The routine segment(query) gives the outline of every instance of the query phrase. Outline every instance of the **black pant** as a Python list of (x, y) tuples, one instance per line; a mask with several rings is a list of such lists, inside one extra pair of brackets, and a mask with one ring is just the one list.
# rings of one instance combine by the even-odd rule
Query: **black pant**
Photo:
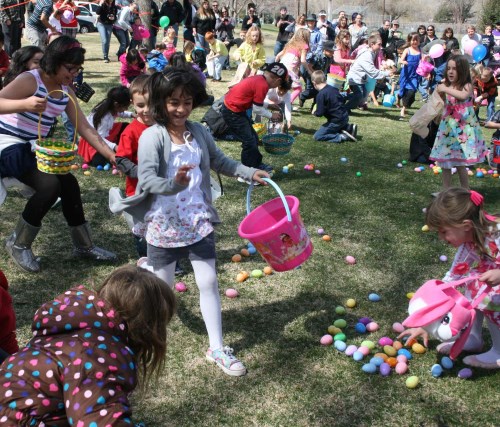
[(315, 99), (315, 98), (318, 93), (318, 92), (313, 86), (310, 74), (307, 71), (304, 66), (301, 66), (301, 73), (305, 82), (305, 88), (301, 93), (299, 97), (300, 101), (305, 101), (312, 98)]
[(258, 136), (252, 126), (251, 119), (247, 116), (246, 112), (236, 113), (230, 110), (224, 105), (221, 108), (221, 113), (230, 133), (234, 135), (236, 139), (242, 142), (241, 163), (246, 166), (257, 168), (262, 164), (262, 155), (258, 148)]
[(2, 22), (2, 31), (4, 35), (4, 40), (5, 38), (4, 44), (5, 50), (10, 57), (12, 57), (13, 53), (21, 47), (22, 29), (20, 26), (22, 22), (15, 22), (11, 21), (11, 25), (9, 26)]
[(82, 204), (80, 188), (77, 180), (72, 174), (58, 175), (49, 174), (42, 172), (35, 168), (30, 171), (19, 178), (20, 181), (34, 189), (35, 193), (28, 201), (22, 214), (25, 221), (31, 225), (37, 227), (41, 226), (42, 220), (59, 196), (60, 197), (63, 214), (69, 226), (77, 226), (85, 223), (85, 218)]

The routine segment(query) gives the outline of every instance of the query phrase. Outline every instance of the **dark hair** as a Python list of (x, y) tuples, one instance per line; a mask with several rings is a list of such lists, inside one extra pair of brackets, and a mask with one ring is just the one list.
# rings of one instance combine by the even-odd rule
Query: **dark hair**
[(454, 32), (452, 28), (451, 27), (447, 27), (443, 32), (442, 40), (443, 38), (443, 40), (447, 40), (450, 38), (447, 35), (448, 32), (450, 32), (452, 33), (452, 37), (454, 36)]
[(128, 107), (130, 104), (130, 98), (131, 98), (129, 89), (123, 86), (117, 86), (109, 90), (106, 98), (93, 108), (93, 124), (95, 129), (98, 128), (104, 116), (109, 113), (116, 113), (115, 107), (116, 108), (115, 104), (122, 107)]
[(48, 45), (40, 62), (40, 68), (49, 75), (55, 75), (63, 64), (68, 64), (80, 66), (84, 63), (84, 56), (86, 51), (77, 40), (71, 37), (62, 35)]
[(137, 266), (125, 265), (117, 269), (108, 276), (98, 291), (98, 295), (106, 301), (118, 314), (127, 326), (128, 344), (135, 354), (139, 372), (139, 386), (143, 391), (154, 373), (160, 372), (164, 366), (167, 343), (167, 325), (175, 313), (176, 301), (174, 293), (165, 282), (152, 273)]
[(292, 81), (290, 76), (285, 77), (287, 78), (282, 79), (280, 84), (279, 87), (282, 90), (289, 91), (292, 87)]
[(422, 29), (425, 31), (426, 31), (426, 26), (424, 25), (419, 25), (417, 29), (417, 32)]
[(167, 98), (171, 97), (173, 93), (176, 89), (181, 88), (183, 95), (190, 95), (193, 99), (193, 109), (204, 103), (209, 98), (203, 85), (192, 69), (188, 71), (185, 68), (169, 67), (162, 72), (156, 72), (149, 78), (148, 92), (156, 96), (149, 96), (149, 104), (150, 114), (157, 123), (164, 126), (168, 126), (168, 117), (166, 111), (165, 105)]
[(126, 55), (126, 62), (130, 64), (136, 61), (137, 61), (137, 66), (140, 68), (144, 68), (145, 64), (143, 59), (138, 50), (136, 49), (129, 49), (129, 50)]
[(2, 45), (5, 41), (5, 37), (3, 33), (4, 32), (0, 32), (0, 43), (2, 43)]
[(27, 64), (35, 55), (39, 53), (43, 53), (42, 49), (36, 46), (26, 46), (17, 50), (13, 53), (9, 68), (6, 73), (4, 77), (4, 86), (5, 86), (16, 78), (20, 74), (23, 72), (28, 71)]
[[(457, 80), (455, 84), (461, 91), (464, 88), (466, 84), (471, 83), (470, 68), (469, 63), (467, 59), (464, 55), (454, 55), (449, 58), (447, 62), (446, 69), (447, 70), (449, 61), (454, 61), (456, 66)], [(451, 86), (451, 82), (448, 79), (448, 74), (446, 71), (444, 75), (445, 81), (446, 86)]]
[(176, 68), (184, 68), (189, 71), (192, 67), (188, 64), (185, 56), (184, 53), (180, 52), (176, 52), (171, 56), (169, 66)]

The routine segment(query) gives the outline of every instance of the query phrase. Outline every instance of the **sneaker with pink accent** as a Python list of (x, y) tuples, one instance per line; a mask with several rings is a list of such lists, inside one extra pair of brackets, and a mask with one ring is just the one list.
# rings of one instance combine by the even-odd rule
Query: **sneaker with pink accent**
[(227, 346), (213, 350), (209, 348), (206, 354), (207, 360), (213, 362), (228, 375), (233, 376), (240, 376), (245, 375), (247, 371), (245, 367), (242, 362), (237, 359), (233, 354), (233, 349)]

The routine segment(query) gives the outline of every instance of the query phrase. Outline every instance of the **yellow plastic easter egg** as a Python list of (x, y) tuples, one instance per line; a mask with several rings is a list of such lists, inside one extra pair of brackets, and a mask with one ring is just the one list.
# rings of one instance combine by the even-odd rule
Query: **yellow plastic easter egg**
[(417, 354), (424, 354), (426, 351), (426, 349), (422, 344), (418, 343), (414, 343), (412, 346), (412, 350)]
[(289, 169), (290, 168), (293, 168), (294, 166), (295, 165), (291, 163), (287, 165)]
[(330, 325), (328, 328), (328, 333), (332, 335), (333, 336), (337, 334), (342, 332), (343, 331), (339, 328), (333, 325)]
[(407, 388), (412, 389), (416, 388), (418, 386), (419, 382), (419, 378), (416, 376), (411, 376), (406, 379), (406, 384)]
[(383, 348), (385, 354), (386, 354), (391, 357), (392, 357), (396, 356), (397, 352), (395, 348), (394, 347), (389, 345), (385, 345)]
[(352, 308), (356, 306), (356, 300), (354, 299), (348, 299), (345, 304), (347, 307)]
[(429, 230), (429, 229), (428, 225), (424, 225), (421, 230), (423, 231), (421, 232), (428, 232)]
[(91, 174), (91, 172), (89, 171), (85, 171), (84, 174), (86, 176), (90, 176)]
[(410, 292), (406, 294), (407, 298), (409, 299), (413, 298), (414, 294), (414, 292)]

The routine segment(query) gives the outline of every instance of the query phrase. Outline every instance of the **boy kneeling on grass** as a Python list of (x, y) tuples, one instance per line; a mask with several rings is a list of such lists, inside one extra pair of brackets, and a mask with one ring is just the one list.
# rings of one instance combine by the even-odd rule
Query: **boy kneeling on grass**
[(349, 118), (344, 99), (337, 88), (326, 84), (326, 77), (323, 71), (317, 70), (311, 76), (311, 80), (318, 93), (316, 97), (316, 110), (313, 114), (318, 117), (324, 116), (328, 121), (324, 124), (315, 132), (314, 137), (315, 141), (324, 141), (334, 143), (340, 143), (349, 140), (356, 141), (357, 129), (357, 124), (349, 124)]

